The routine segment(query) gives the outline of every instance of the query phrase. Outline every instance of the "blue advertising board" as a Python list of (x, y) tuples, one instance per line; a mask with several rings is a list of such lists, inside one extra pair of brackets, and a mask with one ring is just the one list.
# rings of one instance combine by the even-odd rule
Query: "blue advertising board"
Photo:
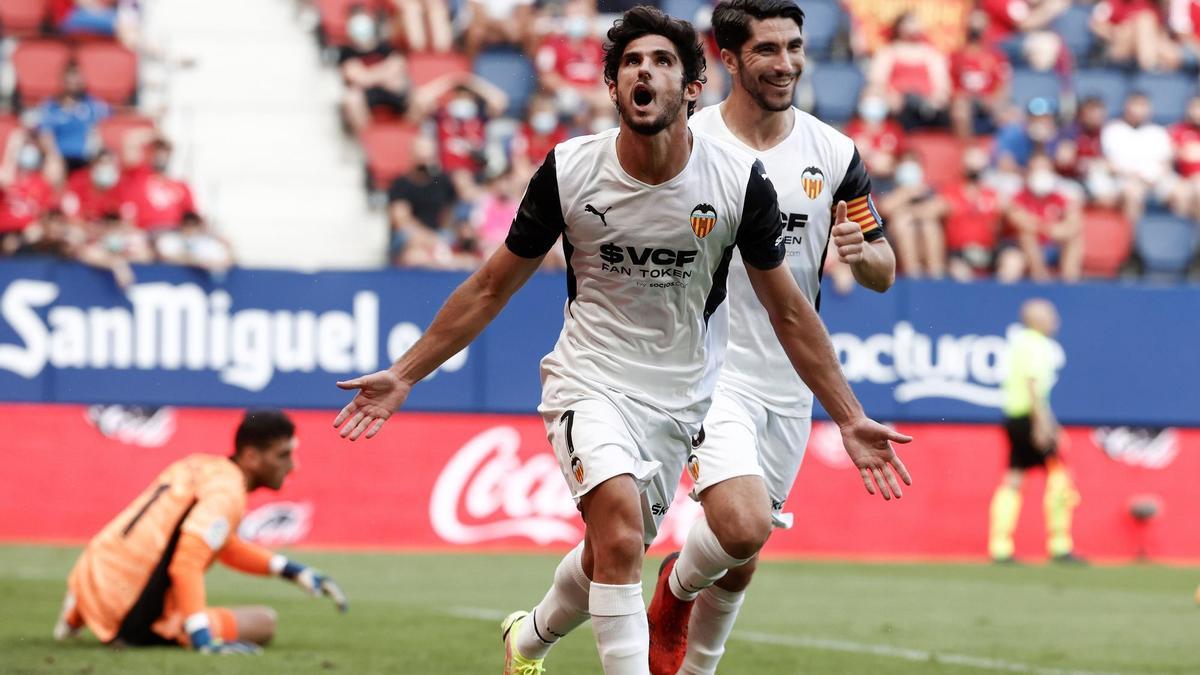
[[(159, 266), (138, 267), (138, 283), (122, 293), (107, 273), (67, 262), (11, 260), (0, 263), (0, 401), (18, 401), (213, 406), (341, 407), (348, 398), (333, 382), (384, 367), (421, 335), (446, 297), (465, 278), (463, 274), (405, 270), (305, 273), (235, 270), (219, 281), (193, 270)], [(1200, 289), (1090, 284), (1071, 286), (996, 285), (902, 280), (885, 295), (858, 289), (843, 297), (826, 287), (820, 308), (847, 376), (870, 414), (885, 420), (988, 422), (996, 420), (1009, 336), (1016, 329), (1020, 303), (1036, 295), (1054, 300), (1062, 315), (1061, 366), (1052, 404), (1067, 423), (1200, 426), (1200, 352), (1192, 343), (1200, 334)], [(536, 274), (481, 337), (415, 388), (407, 409), (432, 411), (531, 412), (539, 399), (538, 360), (552, 348), (561, 328), (565, 286), (562, 274)]]

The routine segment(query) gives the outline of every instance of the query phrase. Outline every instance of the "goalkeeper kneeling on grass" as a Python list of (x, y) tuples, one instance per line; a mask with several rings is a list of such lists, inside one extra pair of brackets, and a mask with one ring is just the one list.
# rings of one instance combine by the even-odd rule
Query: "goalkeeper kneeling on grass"
[(214, 559), (245, 573), (278, 576), (293, 582), (315, 596), (327, 595), (343, 613), (347, 608), (347, 599), (333, 580), (312, 569), (239, 538), (236, 533), (245, 508), (247, 494), (261, 486), (277, 491), (294, 467), (295, 427), (289, 418), (277, 411), (249, 411), (237, 429), (232, 457), (196, 453), (171, 464), (88, 544), (69, 575), (67, 595), (53, 635), (59, 640), (76, 635), (85, 624), (101, 641), (115, 646), (182, 645), (201, 652), (256, 653), (275, 636), (276, 614), (269, 606), (213, 608), (206, 604), (204, 573)]

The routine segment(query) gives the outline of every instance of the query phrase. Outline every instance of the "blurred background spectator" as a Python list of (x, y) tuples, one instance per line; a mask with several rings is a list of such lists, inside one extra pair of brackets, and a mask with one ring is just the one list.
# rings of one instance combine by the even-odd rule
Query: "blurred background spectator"
[(927, 41), (920, 17), (913, 12), (904, 12), (894, 21), (889, 42), (877, 51), (868, 73), (868, 86), (872, 92), (882, 95), (887, 102), (889, 109), (897, 118), (905, 129), (927, 126), (947, 126), (950, 97), (952, 90), (947, 57)]
[(1139, 221), (1149, 201), (1154, 207), (1166, 207), (1178, 215), (1187, 215), (1190, 202), (1187, 183), (1174, 172), (1172, 141), (1166, 129), (1152, 121), (1152, 104), (1145, 94), (1136, 91), (1126, 99), (1122, 116), (1107, 123), (1101, 133), (1101, 147), (1121, 184), (1124, 215), (1132, 222)]
[(154, 240), (155, 249), (160, 260), (167, 263), (196, 267), (218, 276), (224, 274), (234, 263), (232, 249), (227, 240), (209, 230), (206, 223), (195, 213), (188, 213), (177, 230), (169, 230), (158, 235)]
[(452, 31), (448, 6), (444, 0), (391, 0), (396, 12), (397, 33), (403, 36), (404, 45), (407, 49), (417, 52), (431, 51), (436, 52), (448, 52), (452, 46)]
[(989, 158), (985, 149), (974, 147), (964, 153), (961, 180), (953, 181), (942, 190), (939, 211), (943, 221), (947, 273), (953, 279), (964, 282), (987, 276), (991, 273), (999, 231), (1002, 205), (999, 194), (983, 182), (989, 165)]
[(81, 74), (77, 65), (72, 62), (63, 72), (62, 94), (44, 102), (37, 110), (38, 131), (49, 135), (49, 142), (53, 142), (57, 152), (65, 162), (67, 171), (72, 172), (88, 165), (94, 150), (95, 132), (98, 123), (110, 116), (111, 111), (106, 103), (86, 92)]
[(1106, 55), (1110, 62), (1120, 65), (1131, 64), (1144, 71), (1168, 71), (1177, 69), (1182, 64), (1182, 52), (1169, 33), (1164, 3), (1156, 0), (1104, 0), (1096, 3), (1092, 21), (1092, 30), (1107, 44)]
[(985, 36), (990, 43), (1002, 46), (1010, 57), (1021, 60), (1034, 70), (1045, 71), (1054, 67), (1062, 56), (1062, 41), (1054, 30), (1054, 23), (1071, 5), (1070, 0), (982, 0), (979, 7), (987, 14), (989, 21)]
[(466, 7), (467, 22), (463, 42), (466, 54), (472, 58), (478, 55), (485, 47), (501, 45), (524, 48), (531, 37), (531, 29), (536, 18), (534, 0), (468, 0)]
[(412, 87), (407, 71), (404, 57), (382, 38), (376, 18), (368, 11), (365, 5), (354, 5), (350, 10), (346, 25), (349, 43), (341, 47), (338, 60), (345, 87), (342, 106), (346, 123), (355, 135), (360, 134), (370, 123), (373, 111), (384, 110), (398, 116), (405, 116), (411, 103)]
[(945, 273), (945, 247), (939, 217), (939, 206), (936, 193), (927, 179), (918, 154), (910, 149), (901, 153), (894, 174), (894, 188), (880, 199), (879, 208), (887, 224), (889, 238), (895, 249), (901, 273), (910, 277), (942, 278)]
[(594, 29), (594, 9), (588, 0), (570, 0), (563, 5), (563, 14), (553, 30), (542, 39), (535, 55), (540, 87), (556, 97), (560, 111), (570, 117), (584, 112), (583, 105), (595, 111), (611, 110), (612, 105), (603, 76), (603, 44)]
[(10, 134), (7, 145), (0, 160), (0, 232), (19, 232), (35, 221), (44, 213), (53, 207), (57, 185), (61, 183), (64, 171), (62, 160), (56, 153), (54, 145), (44, 136), (36, 134), (27, 129), (20, 129)]
[(989, 19), (985, 12), (976, 9), (969, 17), (965, 45), (951, 56), (950, 71), (954, 92), (950, 110), (950, 114), (954, 130), (962, 138), (969, 138), (976, 134), (990, 134), (995, 132), (998, 113), (1008, 103), (1011, 68), (1005, 53), (985, 40)]
[(179, 227), (187, 216), (197, 213), (191, 189), (187, 182), (172, 177), (167, 173), (171, 165), (172, 149), (170, 142), (156, 132), (138, 130), (126, 135), (126, 168), (116, 189), (120, 200), (119, 212), (121, 217), (133, 223), (142, 230), (151, 231), (171, 229)]
[(457, 198), (452, 179), (438, 164), (437, 146), (429, 137), (419, 137), (412, 145), (413, 168), (407, 174), (396, 179), (388, 190), (388, 208), (391, 225), (390, 255), (394, 264), (404, 266), (430, 267), (448, 269), (470, 267), (471, 257), (455, 251), (454, 244), (458, 234), (453, 221)]
[(1081, 210), (1079, 202), (1070, 199), (1060, 190), (1052, 159), (1042, 152), (1037, 152), (1029, 159), (1025, 185), (1012, 201), (1006, 213), (1004, 237), (997, 260), (997, 279), (1002, 282), (1015, 282), (1027, 276), (1036, 281), (1047, 281), (1053, 278), (1052, 269), (1057, 268), (1057, 277), (1066, 282), (1078, 281), (1081, 275), (1083, 248)]

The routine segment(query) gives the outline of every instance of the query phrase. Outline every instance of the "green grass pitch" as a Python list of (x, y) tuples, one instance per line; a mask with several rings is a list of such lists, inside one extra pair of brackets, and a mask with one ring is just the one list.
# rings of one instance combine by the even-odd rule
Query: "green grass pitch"
[[(1200, 570), (1151, 566), (1064, 568), (1042, 566), (996, 567), (977, 565), (876, 564), (827, 562), (764, 562), (722, 663), (721, 673), (1043, 673), (1200, 673), (1200, 612), (1193, 599)], [(136, 674), (163, 673), (342, 673), (462, 674), (499, 673), (502, 653), (496, 616), (537, 602), (550, 578), (558, 556), (381, 554), (300, 552), (296, 557), (328, 571), (340, 581), (351, 598), (351, 612), (340, 617), (326, 600), (310, 599), (280, 580), (245, 577), (217, 567), (207, 577), (212, 604), (272, 604), (280, 613), (277, 641), (260, 657), (200, 657), (175, 648), (112, 651), (89, 636), (69, 644), (57, 644), (49, 637), (75, 548), (5, 547), (0, 549), (0, 673)], [(586, 625), (564, 640), (547, 661), (548, 673), (600, 674), (590, 628)], [(650, 580), (658, 560), (649, 560), (645, 579)]]

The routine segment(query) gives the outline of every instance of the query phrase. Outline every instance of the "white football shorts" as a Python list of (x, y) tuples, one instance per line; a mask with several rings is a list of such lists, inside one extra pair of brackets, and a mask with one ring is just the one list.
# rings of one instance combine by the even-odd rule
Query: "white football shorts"
[(700, 423), (684, 423), (667, 412), (631, 398), (617, 390), (558, 377), (550, 377), (544, 381), (542, 402), (538, 409), (543, 418), (548, 437), (573, 498), (578, 502), (581, 497), (608, 479), (629, 473), (635, 480), (641, 493), (645, 544), (652, 543), (673, 500), (684, 464), (690, 450), (692, 437), (699, 431)]
[(704, 421), (701, 434), (694, 439), (692, 453), (688, 459), (687, 468), (694, 483), (691, 495), (694, 500), (707, 488), (729, 479), (742, 476), (759, 476), (763, 478), (772, 503), (772, 520), (775, 527), (787, 529), (793, 525), (793, 515), (782, 511), (802, 463), (812, 427), (811, 416), (791, 417), (778, 414), (750, 397), (728, 387), (718, 386), (709, 413)]

